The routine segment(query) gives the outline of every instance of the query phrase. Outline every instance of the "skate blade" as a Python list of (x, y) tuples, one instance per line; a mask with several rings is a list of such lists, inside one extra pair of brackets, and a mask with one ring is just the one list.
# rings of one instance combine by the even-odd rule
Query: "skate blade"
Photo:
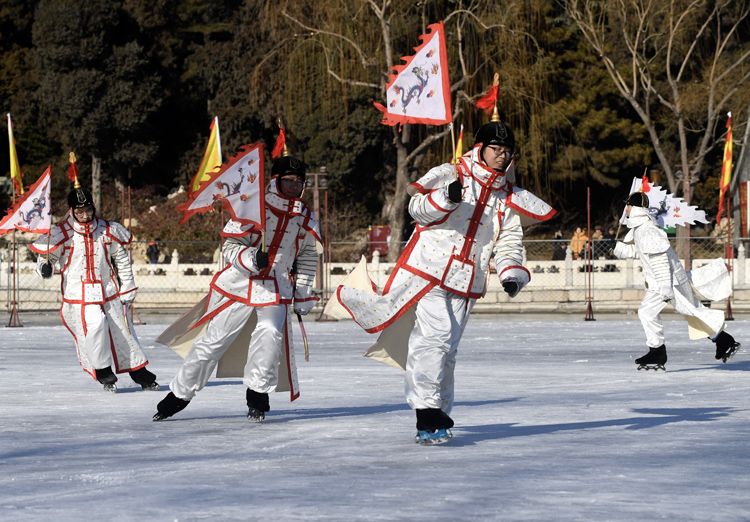
[(730, 348), (727, 352), (721, 359), (723, 363), (725, 363), (735, 355), (739, 350), (742, 344), (738, 343), (736, 345)]
[(142, 391), (160, 391), (161, 389), (160, 385), (155, 382), (148, 385), (142, 385)]
[(453, 437), (452, 432), (448, 431), (447, 436), (435, 437), (423, 438), (418, 435), (415, 436), (415, 443), (424, 446), (440, 445), (449, 442)]
[(103, 385), (103, 387), (104, 391), (105, 391), (116, 394), (118, 390), (117, 391), (117, 386), (114, 384), (110, 384), (106, 385)]
[(652, 370), (657, 371), (661, 370), (662, 371), (666, 371), (665, 365), (658, 364), (644, 365), (642, 364), (638, 366), (637, 370), (641, 371), (642, 370), (647, 370), (645, 371)]
[(264, 411), (259, 413), (248, 413), (247, 418), (248, 422), (255, 424), (261, 424), (265, 422), (265, 415)]

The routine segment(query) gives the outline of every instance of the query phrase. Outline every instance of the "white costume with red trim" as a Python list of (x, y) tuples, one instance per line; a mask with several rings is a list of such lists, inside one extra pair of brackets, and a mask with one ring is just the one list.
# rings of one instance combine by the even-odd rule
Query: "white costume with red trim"
[[(402, 319), (414, 322), (408, 342), (408, 356), (405, 361), (407, 402), (414, 408), (439, 408), (450, 413), (453, 397), (453, 372), (457, 347), (475, 300), (483, 296), (486, 291), (490, 260), (492, 256), (501, 281), (515, 281), (521, 289), (530, 281), (530, 273), (522, 266), (523, 258), (521, 213), (539, 220), (549, 219), (556, 213), (550, 206), (526, 191), (513, 185), (512, 173), (498, 173), (479, 161), (479, 146), (462, 157), (458, 165), (444, 164), (432, 169), (410, 187), (409, 211), (417, 226), (381, 294), (341, 286), (336, 293), (339, 301), (365, 330), (371, 333), (385, 330), (380, 338), (389, 336), (388, 330)], [(449, 200), (447, 186), (458, 177), (463, 183), (462, 202), (454, 203)], [(393, 346), (384, 350), (397, 352), (404, 348)], [(392, 354), (393, 359), (402, 365), (403, 358)], [(407, 314), (416, 303), (416, 312)], [(405, 325), (398, 325), (399, 330), (406, 331)]]
[(37, 260), (37, 272), (47, 260), (45, 255), (49, 253), (49, 261), (60, 268), (62, 296), (61, 316), (64, 324), (73, 336), (76, 346), (78, 358), (84, 370), (95, 377), (95, 370), (111, 366), (116, 373), (134, 371), (146, 366), (148, 362), (139, 342), (127, 320), (125, 303), (131, 303), (137, 290), (134, 280), (130, 259), (126, 248), (132, 239), (131, 233), (120, 223), (96, 218), (89, 223), (79, 223), (70, 214), (66, 220), (54, 226), (50, 231), (48, 248), (48, 235), (41, 236), (30, 246), (31, 250), (40, 255)]
[[(704, 307), (694, 292), (691, 283), (691, 275), (686, 272), (677, 255), (671, 246), (666, 233), (657, 226), (647, 209), (632, 206), (630, 216), (625, 223), (630, 229), (622, 241), (617, 242), (613, 253), (620, 259), (639, 258), (643, 271), (647, 290), (637, 312), (645, 332), (648, 347), (657, 348), (664, 344), (664, 331), (660, 313), (666, 307), (668, 300), (672, 301), (677, 312), (687, 317), (692, 328), (704, 334), (699, 337), (714, 337), (723, 330), (725, 323), (724, 311)], [(726, 270), (701, 290), (709, 296), (730, 277)], [(691, 338), (699, 338), (691, 330)], [(717, 299), (726, 298), (723, 293)]]
[[(197, 392), (206, 385), (214, 369), (236, 340), (243, 339), (240, 334), (250, 321), (256, 321), (248, 344), (243, 345), (247, 355), (242, 382), (256, 392), (267, 393), (277, 389), (280, 367), (292, 401), (299, 397), (293, 347), (289, 305), (301, 313), (308, 313), (318, 299), (311, 294), (318, 258), (315, 243), (321, 241), (317, 223), (311, 211), (298, 199), (288, 199), (280, 196), (273, 181), (265, 193), (265, 226), (269, 265), (260, 271), (255, 264), (255, 255), (261, 244), (261, 235), (254, 225), (246, 225), (229, 220), (221, 234), (225, 239), (223, 255), (227, 265), (212, 280), (208, 298), (201, 317), (190, 325), (189, 329), (205, 328), (186, 357), (180, 369), (170, 385), (172, 392), (182, 400), (191, 400)], [(294, 264), (296, 269), (296, 282), (291, 274)]]

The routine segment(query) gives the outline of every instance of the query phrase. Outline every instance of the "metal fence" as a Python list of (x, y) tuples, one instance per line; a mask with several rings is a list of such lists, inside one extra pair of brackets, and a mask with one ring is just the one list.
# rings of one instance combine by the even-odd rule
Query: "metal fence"
[[(159, 252), (156, 264), (149, 262), (146, 253), (149, 242), (134, 242), (132, 246), (133, 267), (139, 291), (136, 303), (139, 307), (153, 309), (190, 307), (207, 292), (212, 277), (223, 267), (219, 242), (200, 241), (166, 241), (158, 244)], [(523, 304), (527, 298), (539, 303), (557, 303), (562, 300), (576, 303), (585, 301), (586, 281), (589, 275), (588, 262), (569, 250), (569, 241), (528, 239), (524, 242), (525, 264), (533, 276), (527, 290), (512, 302)], [(35, 256), (23, 241), (19, 241), (17, 271), (13, 271), (12, 255), (9, 244), (0, 245), (0, 292), (5, 298), (4, 308), (9, 311), (13, 300), (12, 277), (16, 278), (16, 301), (21, 311), (58, 309), (61, 301), (59, 276), (44, 281), (35, 272)], [(394, 266), (376, 254), (364, 240), (360, 242), (331, 242), (327, 246), (316, 287), (325, 297), (332, 292), (363, 255), (367, 257), (374, 282), (383, 286)], [(643, 284), (638, 262), (612, 259), (609, 252), (613, 244), (608, 240), (594, 240), (592, 244), (591, 277), (595, 291), (594, 299), (603, 298), (602, 291), (614, 289), (642, 289)], [(725, 244), (713, 238), (691, 238), (691, 249), (695, 267), (707, 260), (725, 256)], [(503, 303), (507, 301), (496, 277), (489, 277), (486, 303)], [(735, 276), (736, 287), (745, 285), (744, 256), (748, 245), (745, 239), (734, 251), (741, 259), (735, 261), (741, 269)]]

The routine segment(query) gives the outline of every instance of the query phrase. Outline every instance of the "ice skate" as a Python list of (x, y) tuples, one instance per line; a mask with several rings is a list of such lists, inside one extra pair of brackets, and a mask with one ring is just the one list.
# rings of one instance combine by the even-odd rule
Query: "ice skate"
[(640, 370), (659, 370), (666, 371), (665, 365), (667, 361), (667, 354), (665, 345), (662, 345), (656, 348), (649, 348), (649, 352), (643, 356), (635, 360), (635, 363), (639, 365), (637, 369)]
[(269, 397), (267, 393), (260, 393), (248, 388), (246, 391), (246, 398), (248, 409), (247, 417), (249, 422), (262, 423), (265, 419), (265, 413), (269, 411), (270, 409)]
[(418, 430), (415, 440), (416, 443), (422, 445), (435, 445), (442, 444), (449, 441), (452, 437), (452, 433), (449, 429), (441, 428), (433, 431), (427, 430)]
[(116, 383), (118, 379), (117, 379), (116, 375), (112, 372), (111, 367), (95, 370), (95, 373), (97, 381), (102, 384), (104, 390), (113, 393), (117, 393), (117, 388)]
[(247, 416), (248, 421), (256, 423), (260, 423), (264, 422), (265, 418), (265, 413), (261, 410), (254, 408), (249, 408)]
[(173, 392), (170, 392), (163, 400), (158, 403), (157, 407), (157, 411), (153, 416), (153, 421), (160, 421), (166, 419), (183, 410), (190, 402), (176, 397)]
[(433, 445), (445, 443), (452, 438), (452, 434), (449, 429), (453, 427), (454, 423), (450, 416), (438, 408), (415, 409), (417, 420), (416, 427), (418, 431), (415, 438), (415, 442), (422, 445)]
[(131, 379), (137, 384), (139, 384), (144, 391), (159, 391), (160, 387), (156, 380), (156, 376), (144, 367), (137, 370), (129, 372)]
[(720, 360), (725, 363), (739, 350), (741, 344), (735, 340), (732, 336), (724, 331), (720, 332), (715, 341), (716, 349), (715, 359)]

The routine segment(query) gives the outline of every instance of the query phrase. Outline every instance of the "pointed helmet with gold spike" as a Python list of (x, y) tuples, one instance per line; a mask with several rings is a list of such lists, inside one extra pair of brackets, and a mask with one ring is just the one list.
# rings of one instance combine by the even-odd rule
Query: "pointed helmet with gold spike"
[(482, 143), (482, 149), (489, 145), (501, 145), (509, 147), (515, 152), (516, 150), (516, 145), (512, 130), (505, 124), (501, 121), (497, 105), (497, 87), (499, 80), (499, 75), (496, 73), (493, 80), (493, 85), (495, 88), (495, 98), (489, 101), (494, 104), (491, 121), (479, 128), (475, 135), (475, 144)]
[(71, 209), (86, 207), (88, 206), (95, 207), (92, 195), (88, 190), (81, 187), (78, 178), (78, 173), (75, 154), (72, 151), (69, 155), (69, 160), (70, 164), (68, 168), (67, 174), (70, 180), (73, 181), (74, 185), (73, 189), (68, 193), (67, 200), (68, 204)]
[(286, 138), (285, 129), (280, 117), (278, 123), (280, 131), (280, 137), (284, 141), (278, 141), (275, 149), (280, 148), (282, 149), (281, 157), (274, 159), (271, 172), (272, 176), (290, 174), (298, 176), (304, 181), (306, 180), (306, 171), (307, 165), (300, 160), (290, 155), (286, 142)]

